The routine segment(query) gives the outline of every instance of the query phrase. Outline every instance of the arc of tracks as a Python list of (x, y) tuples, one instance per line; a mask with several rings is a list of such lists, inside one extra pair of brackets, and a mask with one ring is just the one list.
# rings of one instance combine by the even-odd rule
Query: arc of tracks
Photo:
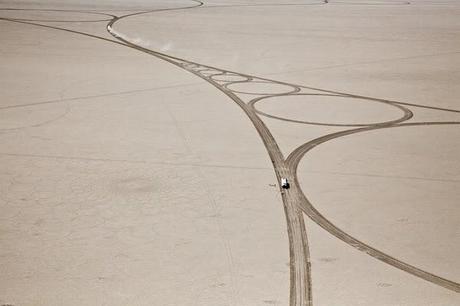
[(256, 98), (251, 100), (248, 104), (259, 114), (266, 117), (279, 120), (296, 123), (302, 124), (323, 126), (342, 127), (362, 127), (387, 124), (394, 124), (406, 121), (412, 117), (413, 113), (405, 107), (402, 106), (396, 103), (393, 103), (389, 101), (383, 101), (361, 98), (357, 98), (360, 100), (364, 100), (365, 102), (378, 103), (382, 103), (387, 105), (392, 106), (398, 109), (403, 113), (401, 117), (391, 120), (374, 123), (353, 123), (355, 124), (318, 122), (299, 120), (293, 119), (272, 115), (262, 111), (258, 110), (255, 106), (255, 104), (265, 99), (280, 97), (295, 96), (310, 96), (329, 97), (346, 98), (350, 98), (349, 96), (337, 94), (315, 93), (288, 93), (290, 94), (276, 95), (268, 95)]
[(460, 121), (452, 121), (448, 122), (418, 122), (369, 126), (341, 131), (320, 137), (306, 143), (294, 150), (286, 159), (286, 163), (290, 170), (294, 175), (294, 184), (299, 191), (298, 196), (298, 202), (302, 211), (312, 220), (332, 235), (358, 250), (364, 252), (377, 259), (383, 262), (408, 273), (432, 283), (440, 286), (452, 291), (460, 292), (460, 284), (425, 271), (395, 258), (361, 241), (345, 232), (331, 222), (320, 213), (313, 205), (305, 195), (300, 187), (297, 171), (301, 159), (310, 151), (319, 145), (332, 140), (354, 134), (383, 129), (413, 126), (430, 125), (460, 125)]
[[(10, 18), (13, 20), (18, 21), (33, 22), (56, 23), (79, 23), (102, 22), (106, 22), (112, 20), (112, 18), (116, 17), (115, 15), (106, 13), (90, 11), (74, 10), (50, 9), (32, 9), (10, 8), (0, 8), (0, 11), (23, 12), (29, 12), (27, 11), (36, 12), (40, 12), (63, 13), (72, 13), (85, 14), (98, 16), (102, 16), (106, 17), (102, 19), (78, 20), (72, 20), (64, 19), (60, 20), (50, 19), (38, 19), (16, 18)], [(7, 18), (0, 18), (1, 19), (9, 19)]]

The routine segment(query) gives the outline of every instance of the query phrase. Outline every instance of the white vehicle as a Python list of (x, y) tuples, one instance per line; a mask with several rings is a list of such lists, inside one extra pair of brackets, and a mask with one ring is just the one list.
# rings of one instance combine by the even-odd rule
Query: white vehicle
[(281, 187), (284, 189), (289, 189), (290, 187), (289, 183), (287, 179), (288, 178), (281, 178)]

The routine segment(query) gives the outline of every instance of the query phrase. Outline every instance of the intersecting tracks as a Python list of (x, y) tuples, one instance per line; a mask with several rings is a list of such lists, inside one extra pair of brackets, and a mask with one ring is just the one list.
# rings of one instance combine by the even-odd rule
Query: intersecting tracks
[[(0, 18), (2, 20), (31, 25), (74, 33), (132, 48), (151, 55), (168, 62), (189, 72), (204, 80), (222, 92), (237, 104), (245, 113), (251, 121), (259, 134), (271, 159), (278, 182), (283, 177), (288, 178), (292, 183), (291, 189), (286, 190), (280, 189), (286, 217), (290, 251), (290, 306), (309, 306), (313, 304), (312, 299), (311, 276), (309, 252), (307, 236), (303, 217), (303, 213), (331, 234), (351, 246), (387, 264), (437, 285), (456, 292), (460, 292), (460, 284), (440, 277), (401, 261), (370, 246), (348, 234), (333, 224), (327, 219), (315, 208), (302, 191), (297, 176), (298, 165), (304, 155), (317, 146), (331, 140), (353, 134), (382, 129), (422, 125), (459, 125), (460, 121), (438, 122), (405, 122), (413, 117), (414, 113), (407, 107), (433, 109), (441, 111), (460, 113), (460, 111), (362, 96), (292, 84), (212, 67), (183, 59), (152, 50), (131, 42), (128, 36), (118, 32), (114, 28), (115, 23), (122, 19), (138, 15), (162, 11), (181, 10), (203, 7), (203, 2), (192, 0), (193, 4), (189, 6), (142, 11), (119, 16), (100, 13), (105, 17), (110, 16), (111, 18), (107, 25), (107, 31), (118, 40), (116, 41), (99, 36), (64, 28), (17, 19), (7, 18)], [(339, 126), (351, 128), (325, 135), (301, 145), (285, 158), (272, 134), (259, 115), (287, 121), (295, 121), (265, 114), (255, 109), (254, 104), (262, 99), (294, 95), (308, 95), (335, 96), (347, 98), (356, 98), (371, 103), (383, 103), (400, 109), (403, 113), (401, 117), (393, 120), (368, 124), (348, 124), (301, 122), (297, 123), (333, 126)], [(235, 84), (242, 84), (249, 88), (255, 84), (272, 87), (269, 93), (236, 91), (230, 88)], [(242, 98), (242, 94), (250, 94), (256, 97), (247, 101)], [(315, 4), (327, 4), (327, 1)], [(280, 87), (285, 89), (278, 91)]]

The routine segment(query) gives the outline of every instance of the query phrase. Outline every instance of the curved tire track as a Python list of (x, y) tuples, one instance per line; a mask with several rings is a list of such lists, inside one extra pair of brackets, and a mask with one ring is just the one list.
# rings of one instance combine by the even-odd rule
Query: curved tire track
[(300, 187), (297, 172), (300, 161), (308, 152), (317, 146), (331, 140), (350, 135), (374, 130), (401, 127), (427, 125), (445, 125), (460, 124), (460, 122), (454, 121), (450, 122), (419, 122), (377, 126), (372, 126), (342, 131), (330, 134), (320, 137), (308, 142), (294, 150), (287, 158), (286, 161), (291, 173), (294, 173), (294, 184), (300, 192), (298, 201), (300, 208), (306, 214), (316, 223), (331, 234), (349, 245), (383, 262), (408, 273), (432, 283), (456, 292), (460, 292), (460, 284), (433, 274), (399, 260), (367, 244), (348, 234), (336, 226), (321, 214), (312, 204), (305, 195)]

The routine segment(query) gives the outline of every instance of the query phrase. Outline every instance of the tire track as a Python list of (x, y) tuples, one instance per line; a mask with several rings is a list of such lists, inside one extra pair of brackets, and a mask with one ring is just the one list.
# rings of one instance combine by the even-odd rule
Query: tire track
[[(39, 22), (54, 23), (78, 23), (101, 22), (106, 22), (111, 20), (116, 16), (112, 14), (96, 12), (92, 11), (70, 10), (52, 9), (32, 9), (10, 8), (0, 8), (0, 11), (9, 12), (38, 12), (61, 13), (72, 13), (85, 14), (99, 16), (104, 16), (104, 19), (84, 20), (69, 20), (39, 19), (15, 18), (10, 18), (17, 21)], [(5, 17), (0, 17), (1, 19)]]
[(376, 103), (382, 103), (396, 108), (403, 112), (403, 115), (399, 118), (391, 120), (374, 123), (363, 123), (345, 124), (337, 123), (317, 122), (297, 120), (273, 115), (266, 113), (256, 109), (255, 104), (262, 100), (276, 97), (285, 96), (320, 96), (344, 98), (350, 98), (346, 95), (336, 94), (312, 93), (290, 93), (292, 94), (280, 95), (268, 95), (260, 97), (253, 99), (248, 104), (259, 114), (266, 117), (283, 121), (297, 123), (302, 124), (322, 126), (343, 127), (360, 127), (374, 125), (379, 125), (394, 124), (398, 123), (403, 122), (409, 119), (413, 116), (412, 112), (397, 103), (393, 103), (389, 101), (380, 101), (371, 99), (363, 98), (356, 98), (367, 102)]

